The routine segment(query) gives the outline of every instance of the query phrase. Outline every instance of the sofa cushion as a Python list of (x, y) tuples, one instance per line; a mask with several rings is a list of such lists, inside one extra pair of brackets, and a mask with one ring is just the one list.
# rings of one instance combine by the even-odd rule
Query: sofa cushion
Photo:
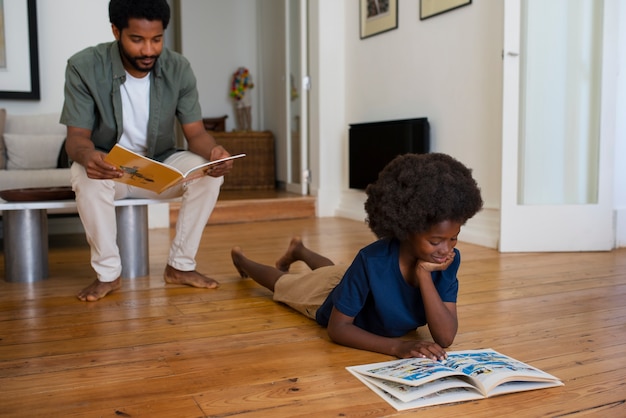
[(61, 134), (26, 134), (4, 133), (4, 140), (7, 156), (7, 161), (6, 166), (7, 170), (41, 169), (56, 168), (60, 149), (66, 135)]
[(2, 108), (0, 110), (0, 169), (6, 169), (6, 150), (3, 137), (4, 130), (6, 118), (6, 109)]
[(0, 189), (4, 190), (11, 189), (50, 187), (66, 187), (71, 185), (71, 169), (55, 169), (27, 170), (16, 171), (8, 170), (0, 170)]
[(66, 133), (66, 126), (59, 123), (59, 113), (27, 114), (15, 114), (7, 113), (4, 133), (37, 134), (62, 134)]

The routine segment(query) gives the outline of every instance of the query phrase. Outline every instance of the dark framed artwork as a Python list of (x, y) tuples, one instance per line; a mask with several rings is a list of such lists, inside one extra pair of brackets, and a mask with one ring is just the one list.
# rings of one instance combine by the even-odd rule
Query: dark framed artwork
[(363, 39), (394, 29), (398, 28), (398, 0), (360, 0), (360, 38)]
[(40, 94), (38, 50), (36, 0), (18, 1), (8, 1), (0, 0), (0, 99), (40, 100)]
[(420, 20), (422, 20), (433, 17), (452, 10), (471, 4), (472, 0), (420, 0)]

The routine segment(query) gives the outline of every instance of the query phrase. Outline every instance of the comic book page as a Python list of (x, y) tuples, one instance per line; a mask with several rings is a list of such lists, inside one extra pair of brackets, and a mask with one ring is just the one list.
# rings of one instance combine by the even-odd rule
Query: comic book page
[(446, 361), (436, 361), (420, 358), (403, 359), (357, 366), (347, 367), (348, 371), (354, 375), (362, 382), (399, 410), (444, 403), (465, 401), (509, 393), (559, 386), (563, 384), (559, 379), (536, 368), (490, 349), (449, 352)]

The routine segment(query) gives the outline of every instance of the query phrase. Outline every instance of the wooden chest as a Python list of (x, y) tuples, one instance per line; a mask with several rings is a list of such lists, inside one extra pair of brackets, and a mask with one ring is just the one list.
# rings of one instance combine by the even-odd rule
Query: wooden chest
[(239, 132), (210, 132), (219, 144), (223, 146), (230, 154), (246, 153), (246, 157), (235, 161), (232, 171), (225, 178), (222, 190), (266, 190), (275, 188), (275, 156), (274, 139), (271, 131), (243, 131)]

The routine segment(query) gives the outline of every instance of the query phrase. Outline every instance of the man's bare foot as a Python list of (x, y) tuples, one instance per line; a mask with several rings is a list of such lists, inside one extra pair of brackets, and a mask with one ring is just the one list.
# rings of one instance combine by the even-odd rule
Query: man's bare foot
[(249, 277), (249, 276), (246, 271), (243, 270), (240, 265), (243, 258), (246, 258), (243, 254), (242, 249), (238, 246), (236, 246), (231, 249), (231, 256), (233, 263), (241, 277), (241, 278), (245, 278)]
[(167, 284), (182, 284), (199, 288), (206, 288), (213, 289), (218, 287), (219, 283), (215, 280), (205, 276), (195, 270), (191, 271), (182, 271), (174, 268), (169, 265), (167, 265), (164, 272), (164, 279)]
[(118, 278), (112, 282), (102, 282), (97, 279), (91, 284), (87, 287), (83, 289), (77, 294), (77, 298), (82, 301), (94, 302), (102, 298), (113, 291), (121, 288), (121, 280), (122, 279)]
[(288, 272), (290, 267), (292, 263), (299, 260), (297, 253), (303, 246), (302, 239), (298, 236), (294, 236), (291, 240), (289, 245), (285, 253), (276, 261), (275, 265), (277, 269), (284, 272)]

